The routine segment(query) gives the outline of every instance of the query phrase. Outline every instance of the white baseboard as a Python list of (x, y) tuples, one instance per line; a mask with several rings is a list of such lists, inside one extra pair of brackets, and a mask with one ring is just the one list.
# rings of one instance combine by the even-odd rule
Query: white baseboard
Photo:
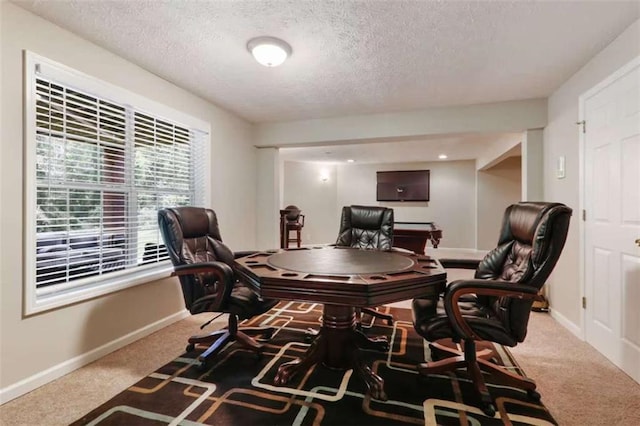
[(563, 326), (573, 334), (580, 339), (584, 340), (583, 332), (581, 328), (569, 320), (563, 315), (556, 311), (551, 308), (549, 310), (551, 317), (555, 319), (559, 324)]
[(0, 389), (0, 405), (27, 393), (58, 378), (90, 363), (102, 357), (173, 323), (189, 316), (189, 311), (183, 310), (159, 320), (90, 351), (68, 360), (4, 388)]

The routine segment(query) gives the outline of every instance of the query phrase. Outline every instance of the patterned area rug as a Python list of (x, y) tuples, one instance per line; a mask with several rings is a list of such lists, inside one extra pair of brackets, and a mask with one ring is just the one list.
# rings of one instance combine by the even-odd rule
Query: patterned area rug
[[(364, 316), (366, 335), (386, 335), (392, 343), (389, 352), (363, 351), (363, 356), (374, 371), (385, 380), (385, 389), (389, 399), (384, 402), (367, 397), (365, 383), (350, 371), (334, 371), (318, 365), (306, 374), (297, 376), (286, 386), (274, 386), (273, 379), (279, 365), (302, 355), (309, 345), (304, 342), (304, 331), (310, 327), (318, 328), (323, 305), (281, 301), (273, 310), (244, 324), (277, 326), (278, 331), (267, 345), (261, 358), (234, 343), (226, 347), (205, 372), (199, 371), (196, 362), (197, 352), (184, 354), (80, 419), (73, 425), (223, 425), (227, 426), (246, 425), (399, 425), (414, 424), (437, 425), (541, 425), (557, 424), (546, 408), (529, 400), (525, 392), (503, 386), (486, 376), (490, 392), (494, 396), (497, 412), (495, 418), (487, 418), (478, 408), (474, 391), (464, 371), (454, 374), (419, 377), (414, 366), (430, 357), (428, 345), (413, 329), (410, 310), (385, 308), (394, 315), (395, 323), (391, 326)], [(503, 347), (495, 347), (500, 362), (517, 373), (522, 373), (509, 351)]]

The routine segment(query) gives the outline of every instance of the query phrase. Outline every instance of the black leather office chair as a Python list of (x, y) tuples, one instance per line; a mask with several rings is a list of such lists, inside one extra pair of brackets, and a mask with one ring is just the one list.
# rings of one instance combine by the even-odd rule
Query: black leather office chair
[(268, 327), (238, 328), (238, 322), (266, 312), (277, 304), (277, 300), (262, 300), (252, 291), (237, 280), (231, 267), (234, 257), (248, 254), (248, 252), (234, 254), (222, 241), (215, 212), (210, 209), (192, 207), (162, 208), (158, 213), (159, 227), (174, 268), (174, 275), (179, 276), (186, 307), (193, 314), (204, 312), (216, 312), (229, 314), (227, 329), (203, 335), (189, 337), (187, 351), (193, 351), (197, 345), (211, 345), (198, 357), (201, 368), (205, 368), (209, 359), (214, 356), (230, 341), (237, 341), (259, 353), (263, 346), (251, 337), (260, 335), (268, 340), (275, 329)]
[(393, 245), (393, 230), (394, 214), (393, 209), (384, 207), (366, 206), (351, 205), (353, 206), (343, 206), (339, 233), (337, 238), (336, 245), (364, 249), (391, 250)]
[[(343, 207), (342, 211), (340, 229), (335, 245), (363, 249), (392, 250), (393, 244), (393, 234), (394, 212), (391, 208), (372, 206), (363, 206), (354, 205)], [(393, 316), (370, 308), (362, 308), (361, 312), (386, 320), (389, 325), (393, 325)]]
[[(512, 373), (490, 361), (492, 353), (486, 350), (476, 353), (476, 341), (489, 341), (512, 347), (525, 339), (532, 304), (554, 267), (562, 251), (567, 235), (572, 210), (562, 203), (522, 202), (508, 207), (505, 212), (497, 247), (486, 255), (477, 265), (474, 279), (455, 281), (449, 284), (441, 300), (425, 299), (414, 299), (413, 304), (413, 320), (416, 331), (431, 343), (432, 353), (446, 358), (418, 365), (418, 370), (422, 375), (437, 374), (465, 367), (481, 400), (481, 407), (488, 416), (494, 416), (495, 408), (482, 376), (481, 369), (495, 376), (507, 385), (524, 389), (533, 399), (540, 400), (533, 380)], [(443, 266), (460, 268), (472, 265), (468, 260), (441, 259)], [(464, 355), (447, 344), (449, 338), (456, 342), (463, 341)]]

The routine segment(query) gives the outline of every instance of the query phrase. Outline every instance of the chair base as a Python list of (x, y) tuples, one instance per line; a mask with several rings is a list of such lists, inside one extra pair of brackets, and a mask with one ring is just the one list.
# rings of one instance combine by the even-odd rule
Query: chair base
[[(438, 361), (442, 359), (463, 355), (463, 348), (460, 343), (456, 342), (450, 338), (444, 338), (430, 343), (429, 346), (431, 353), (431, 359), (434, 361)], [(481, 359), (490, 360), (496, 356), (493, 344), (491, 342), (483, 341), (476, 341), (476, 357)]]
[(386, 321), (389, 326), (393, 325), (393, 317), (391, 314), (387, 314), (379, 311), (375, 308), (369, 308), (365, 307), (360, 309), (360, 314), (365, 313), (373, 317), (378, 318), (379, 318)]
[(495, 407), (484, 380), (483, 371), (498, 378), (501, 382), (507, 385), (525, 390), (530, 398), (539, 401), (541, 396), (536, 390), (536, 385), (533, 380), (513, 373), (498, 365), (489, 361), (495, 354), (493, 350), (486, 347), (477, 353), (475, 341), (467, 339), (464, 343), (464, 353), (451, 347), (451, 339), (443, 339), (443, 341), (434, 342), (430, 344), (432, 351), (440, 351), (445, 357), (440, 360), (419, 364), (417, 370), (422, 375), (439, 374), (453, 371), (460, 368), (466, 369), (480, 398), (483, 412), (488, 416), (493, 417), (495, 413)]
[(238, 319), (234, 315), (229, 315), (229, 325), (227, 329), (221, 330), (206, 334), (193, 336), (188, 339), (187, 352), (191, 352), (199, 345), (208, 346), (204, 352), (197, 357), (200, 362), (199, 368), (203, 370), (207, 368), (208, 361), (214, 357), (230, 342), (236, 342), (260, 355), (263, 347), (264, 346), (251, 336), (262, 336), (261, 341), (268, 341), (276, 329), (272, 327), (255, 327), (237, 328)]

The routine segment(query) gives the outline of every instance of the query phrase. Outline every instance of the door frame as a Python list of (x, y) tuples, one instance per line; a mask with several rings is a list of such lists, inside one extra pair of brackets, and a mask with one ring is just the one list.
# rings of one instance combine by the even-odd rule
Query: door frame
[[(586, 232), (585, 221), (581, 218), (585, 207), (585, 195), (586, 191), (585, 180), (585, 135), (587, 134), (579, 129), (579, 203), (579, 264), (580, 296), (580, 303), (587, 292), (585, 274), (585, 267), (586, 249), (585, 242)], [(585, 120), (585, 100), (602, 90), (624, 76), (633, 69), (640, 66), (640, 56), (637, 56), (588, 90), (579, 96), (578, 113), (578, 124)], [(586, 321), (586, 309), (580, 308), (580, 337), (587, 342)]]

